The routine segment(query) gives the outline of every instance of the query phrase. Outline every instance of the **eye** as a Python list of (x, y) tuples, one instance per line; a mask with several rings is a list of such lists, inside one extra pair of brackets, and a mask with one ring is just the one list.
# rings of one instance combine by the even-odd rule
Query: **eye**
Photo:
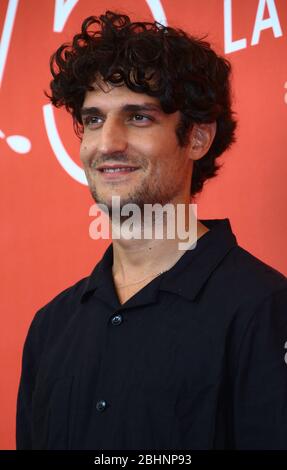
[(147, 123), (154, 120), (153, 119), (151, 116), (149, 116), (141, 114), (134, 114), (132, 117), (132, 121), (139, 123)]
[(86, 116), (83, 120), (84, 127), (94, 128), (99, 126), (102, 122), (102, 117), (93, 115), (95, 116), (90, 115), (92, 116)]

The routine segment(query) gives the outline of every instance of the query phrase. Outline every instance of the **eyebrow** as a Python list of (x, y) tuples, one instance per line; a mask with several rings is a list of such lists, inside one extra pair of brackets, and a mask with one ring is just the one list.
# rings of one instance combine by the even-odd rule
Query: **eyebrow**
[[(152, 103), (143, 103), (141, 104), (127, 104), (121, 107), (120, 110), (122, 112), (134, 112), (151, 111), (162, 112), (162, 110), (160, 106)], [(83, 107), (81, 110), (81, 116), (83, 117), (92, 114), (104, 115), (103, 111), (100, 108), (92, 106), (94, 107)]]

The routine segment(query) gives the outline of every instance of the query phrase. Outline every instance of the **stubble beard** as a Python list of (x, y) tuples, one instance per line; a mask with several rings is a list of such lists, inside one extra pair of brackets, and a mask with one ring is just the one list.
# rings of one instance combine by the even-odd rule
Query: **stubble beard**
[[(119, 214), (115, 211), (115, 207), (113, 207), (111, 197), (107, 199), (99, 194), (95, 184), (88, 179), (90, 191), (93, 199), (98, 204), (104, 205), (107, 209), (110, 220), (112, 216), (112, 209), (117, 216), (118, 216), (121, 223), (130, 218), (130, 215), (121, 215), (122, 209), (126, 204), (135, 204), (140, 210), (142, 223), (144, 219), (144, 208), (146, 204), (155, 205), (153, 204), (158, 204), (162, 207), (174, 200), (180, 191), (181, 187), (173, 185), (165, 185), (161, 187), (154, 182), (151, 185), (146, 178), (140, 185), (126, 195), (120, 198), (120, 203), (118, 207), (120, 212)], [(111, 193), (113, 196), (113, 187), (111, 184)], [(118, 191), (115, 191), (114, 195), (118, 195)]]

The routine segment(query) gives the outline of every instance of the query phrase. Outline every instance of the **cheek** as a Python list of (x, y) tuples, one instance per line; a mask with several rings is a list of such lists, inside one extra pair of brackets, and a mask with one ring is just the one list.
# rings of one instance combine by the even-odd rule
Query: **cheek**
[(173, 160), (176, 155), (178, 148), (178, 144), (176, 138), (176, 136), (170, 131), (171, 132), (163, 133), (160, 138), (157, 142), (157, 146), (158, 152), (161, 156), (163, 161), (167, 162), (169, 164), (172, 162), (169, 160)]
[(80, 158), (83, 163), (87, 162), (90, 156), (91, 152), (91, 148), (88, 143), (84, 140), (83, 140), (80, 146), (80, 153), (79, 151)]
[(174, 140), (168, 136), (163, 133), (160, 135), (156, 135), (149, 139), (142, 139), (138, 141), (137, 147), (140, 148), (141, 153), (147, 157), (153, 164), (158, 166), (167, 164), (174, 152), (176, 147)]

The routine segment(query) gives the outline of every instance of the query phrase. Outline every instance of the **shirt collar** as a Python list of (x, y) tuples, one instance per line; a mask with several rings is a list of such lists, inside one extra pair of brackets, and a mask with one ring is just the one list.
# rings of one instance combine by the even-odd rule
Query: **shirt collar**
[(161, 289), (176, 293), (184, 296), (190, 300), (194, 301), (196, 297), (213, 272), (222, 261), (224, 257), (228, 254), (231, 249), (238, 245), (236, 238), (232, 231), (229, 219), (201, 219), (200, 222), (207, 226), (210, 230), (197, 240), (196, 248), (187, 251), (173, 268), (167, 272), (161, 283)]
[[(229, 219), (200, 219), (200, 222), (211, 229), (198, 239), (195, 248), (186, 251), (175, 265), (165, 273), (158, 278), (159, 282), (158, 287), (160, 290), (172, 292), (185, 297), (190, 300), (194, 300), (212, 273), (231, 249), (238, 245), (236, 238), (232, 230)], [(90, 294), (107, 282), (112, 283), (113, 245), (111, 243), (106, 250), (101, 260), (96, 266), (88, 278), (81, 297), (82, 302)]]

